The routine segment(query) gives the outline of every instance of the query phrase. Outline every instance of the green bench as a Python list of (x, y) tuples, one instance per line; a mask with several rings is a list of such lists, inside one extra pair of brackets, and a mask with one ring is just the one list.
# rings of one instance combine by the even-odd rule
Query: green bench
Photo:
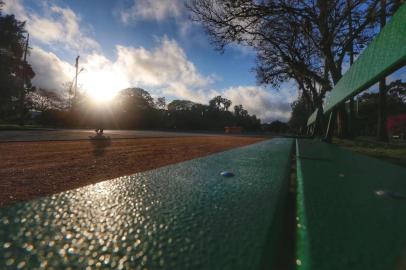
[[(285, 204), (289, 181), (291, 159), (294, 143), (294, 139), (274, 139), (256, 144), (130, 176), (111, 180), (0, 209), (0, 269), (34, 268), (55, 269), (116, 269), (255, 269), (272, 268), (273, 263), (277, 261), (279, 251), (277, 246), (283, 225)], [(235, 177), (224, 177), (219, 174), (226, 170), (234, 172)]]
[[(341, 149), (336, 146), (314, 140), (299, 139), (296, 144), (297, 164), (297, 217), (298, 221), (297, 236), (297, 264), (299, 269), (406, 269), (406, 235), (404, 231), (406, 227), (406, 169)], [(330, 115), (330, 121), (326, 133), (326, 139), (331, 133), (331, 125), (334, 120), (334, 109), (351, 97), (364, 90), (406, 64), (406, 5), (403, 5), (372, 43), (365, 50), (337, 84), (326, 99), (323, 110), (325, 115)], [(321, 114), (316, 111), (309, 117), (307, 125), (311, 131)]]
[[(36, 268), (53, 269), (259, 269), (280, 269), (279, 259), (289, 257), (284, 241), (294, 242), (295, 261), (297, 269), (406, 269), (406, 263), (406, 169), (344, 150), (335, 146), (314, 140), (296, 139), (286, 139), (274, 139), (268, 141), (134, 175), (111, 180), (0, 209), (0, 269)], [(352, 66), (328, 97), (324, 113), (330, 113), (341, 103), (405, 63), (406, 49), (406, 5), (403, 5), (392, 20)], [(289, 214), (288, 199), (293, 151), (296, 152), (297, 196), (295, 212)], [(290, 229), (286, 215), (295, 214), (294, 228)], [(291, 235), (296, 233), (296, 239), (282, 238), (287, 227)], [(308, 121), (310, 127), (321, 113), (315, 112)], [(220, 173), (228, 170), (234, 173), (234, 177), (223, 177)]]
[(394, 269), (406, 269), (406, 169), (376, 159), (353, 153), (335, 146), (313, 140), (297, 139), (297, 172), (298, 198), (297, 202), (298, 224), (297, 264), (302, 266), (298, 269)]
[[(364, 51), (336, 85), (326, 98), (323, 108), (324, 115), (328, 114), (333, 115), (333, 110), (348, 99), (365, 90), (380, 80), (380, 79), (389, 75), (406, 64), (406, 5), (402, 5), (387, 25), (382, 30), (378, 35)], [(307, 123), (308, 127), (313, 126), (316, 122), (318, 115), (316, 110), (309, 118)]]

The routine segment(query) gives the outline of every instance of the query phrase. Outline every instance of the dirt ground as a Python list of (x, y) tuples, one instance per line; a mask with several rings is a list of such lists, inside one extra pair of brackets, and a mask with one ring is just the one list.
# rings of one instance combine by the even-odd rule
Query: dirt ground
[(67, 190), (109, 179), (132, 174), (218, 152), (237, 147), (261, 141), (265, 138), (229, 136), (203, 136), (198, 137), (149, 138), (129, 139), (99, 140), (27, 142), (0, 143), (0, 206), (4, 206), (12, 203)]

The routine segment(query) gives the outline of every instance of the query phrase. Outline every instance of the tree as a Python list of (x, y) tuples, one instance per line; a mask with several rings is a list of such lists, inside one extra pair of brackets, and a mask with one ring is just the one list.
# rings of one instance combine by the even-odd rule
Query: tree
[[(388, 142), (389, 138), (387, 130), (387, 112), (386, 105), (387, 95), (386, 82), (386, 78), (382, 78), (379, 82), (379, 101), (377, 122), (377, 140), (379, 141)], [(386, 22), (386, 0), (381, 0), (380, 3), (381, 3), (380, 20), (380, 25), (381, 31), (384, 26), (385, 26)]]
[[(297, 84), (302, 97), (311, 105), (312, 109), (318, 108), (322, 111), (322, 103), (326, 93), (339, 81), (342, 75), (342, 67), (348, 53), (351, 44), (353, 54), (358, 54), (376, 34), (375, 27), (377, 23), (376, 16), (379, 12), (379, 0), (354, 0), (349, 4), (344, 0), (327, 1), (323, 0), (306, 0), (292, 1), (278, 0), (262, 1), (240, 0), (193, 0), (187, 5), (192, 13), (192, 19), (202, 23), (215, 46), (222, 52), (230, 42), (252, 47), (257, 53), (257, 64), (256, 71), (258, 82), (262, 84), (270, 84), (276, 88), (283, 82), (293, 79)], [(347, 21), (352, 18), (351, 35)], [(391, 1), (393, 7), (400, 1)]]
[(33, 90), (30, 80), (35, 76), (35, 74), (30, 65), (22, 58), (27, 53), (29, 49), (26, 42), (26, 37), (25, 22), (21, 22), (15, 19), (14, 15), (7, 15), (3, 16), (0, 8), (0, 108), (0, 118), (11, 118), (17, 114), (19, 114), (22, 121), (28, 111), (25, 105), (25, 94)]
[(278, 120), (277, 120), (275, 121), (274, 121), (269, 124), (265, 124), (264, 127), (265, 130), (270, 132), (277, 133), (284, 133), (288, 132), (289, 128), (289, 125), (286, 123), (282, 122)]
[(307, 125), (307, 121), (312, 112), (309, 105), (303, 97), (300, 97), (299, 99), (295, 101), (291, 104), (292, 112), (290, 119), (288, 123), (289, 126), (292, 131), (299, 134), (303, 134), (306, 130)]
[(117, 97), (119, 100), (121, 104), (126, 104), (125, 107), (132, 106), (141, 109), (153, 108), (155, 104), (153, 99), (149, 93), (145, 90), (141, 88), (135, 88), (137, 87), (133, 88), (127, 88), (121, 91)]
[(241, 105), (235, 105), (234, 108), (234, 115), (238, 118), (243, 118), (248, 116), (248, 111), (243, 108), (243, 105), (239, 104)]
[(168, 111), (190, 111), (195, 105), (195, 103), (191, 101), (187, 100), (174, 100), (168, 104)]
[(123, 128), (144, 128), (149, 126), (153, 123), (151, 119), (154, 117), (155, 109), (155, 104), (153, 99), (150, 94), (145, 89), (139, 88), (133, 87), (135, 88), (127, 88), (119, 92), (114, 101), (115, 105), (114, 112), (112, 112), (119, 121), (116, 124)]
[(402, 80), (396, 80), (392, 82), (387, 86), (387, 91), (389, 95), (389, 97), (391, 97), (398, 100), (406, 106), (406, 82), (402, 82)]
[(155, 106), (159, 109), (164, 110), (166, 107), (166, 102), (165, 97), (158, 97), (156, 103), (155, 101)]
[(32, 92), (27, 95), (27, 99), (30, 105), (30, 108), (34, 110), (39, 112), (43, 112), (52, 109), (61, 109), (65, 107), (64, 101), (62, 97), (54, 91), (47, 90), (42, 88), (37, 89), (37, 90)]
[(209, 104), (210, 108), (215, 109), (213, 110), (228, 111), (228, 109), (232, 104), (231, 100), (227, 99), (228, 98), (224, 98), (221, 96), (217, 96), (215, 97), (209, 101)]

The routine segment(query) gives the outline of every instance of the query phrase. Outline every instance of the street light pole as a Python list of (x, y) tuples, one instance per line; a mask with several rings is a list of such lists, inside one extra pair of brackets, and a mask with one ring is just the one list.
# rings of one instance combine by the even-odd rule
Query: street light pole
[(79, 70), (78, 72), (79, 64), (79, 57), (81, 56), (77, 56), (76, 59), (75, 68), (76, 66), (75, 84), (74, 99), (73, 98), (75, 104), (76, 101), (77, 95), (77, 81)]

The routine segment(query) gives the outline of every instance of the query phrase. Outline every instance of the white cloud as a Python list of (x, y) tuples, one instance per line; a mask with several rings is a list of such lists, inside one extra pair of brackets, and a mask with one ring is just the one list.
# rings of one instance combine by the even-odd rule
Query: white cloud
[[(72, 81), (74, 74), (74, 66), (62, 60), (54, 53), (45, 51), (41, 46), (50, 45), (55, 48), (63, 48), (70, 52), (83, 51), (80, 63), (85, 69), (79, 76), (79, 85), (91, 93), (102, 93), (106, 95), (127, 87), (135, 86), (144, 88), (154, 96), (163, 95), (171, 98), (186, 99), (202, 103), (207, 103), (209, 99), (217, 95), (221, 95), (231, 99), (234, 105), (243, 104), (250, 114), (255, 114), (265, 122), (272, 121), (276, 119), (287, 121), (290, 116), (290, 104), (296, 96), (294, 92), (295, 87), (288, 85), (279, 91), (271, 90), (256, 86), (237, 86), (224, 89), (212, 89), (213, 82), (219, 79), (214, 75), (206, 76), (201, 74), (176, 41), (165, 37), (158, 41), (154, 48), (135, 47), (116, 45), (116, 58), (111, 60), (104, 56), (99, 49), (99, 44), (82, 30), (87, 28), (81, 25), (81, 19), (70, 8), (64, 8), (44, 2), (43, 15), (25, 9), (20, 0), (5, 0), (4, 12), (15, 14), (18, 19), (27, 21), (27, 28), (34, 40), (34, 45), (29, 60), (36, 74), (32, 84), (36, 86), (61, 91), (63, 83)], [(192, 26), (186, 23), (182, 14), (183, 4), (182, 0), (165, 1), (147, 0), (134, 1), (134, 5), (122, 19), (127, 22), (140, 19), (160, 21), (172, 17), (177, 19), (177, 23), (180, 27), (181, 36), (188, 36)], [(242, 53), (252, 53), (238, 47)]]
[[(291, 84), (284, 85), (280, 91), (272, 90), (257, 86), (240, 86), (232, 87), (222, 90), (210, 89), (213, 82), (212, 76), (207, 77), (200, 74), (192, 62), (188, 60), (186, 55), (176, 42), (167, 38), (163, 38), (156, 47), (150, 50), (140, 47), (133, 47), (117, 46), (117, 57), (113, 62), (100, 53), (93, 53), (81, 59), (81, 67), (86, 68), (79, 76), (79, 86), (91, 93), (102, 93), (105, 97), (126, 87), (139, 86), (143, 87), (154, 96), (162, 95), (180, 99), (187, 99), (195, 102), (206, 103), (214, 96), (221, 95), (230, 99), (234, 105), (243, 104), (250, 114), (255, 114), (265, 122), (269, 122), (278, 119), (284, 121), (289, 119), (291, 110), (290, 103), (296, 98), (295, 87)], [(58, 58), (55, 54), (47, 52), (35, 46), (29, 59), (37, 74), (33, 81), (34, 85), (51, 89), (61, 89), (61, 84), (72, 80), (74, 73), (74, 67)]]
[(134, 0), (131, 7), (127, 9), (120, 11), (120, 15), (121, 19), (124, 23), (134, 22), (138, 20), (152, 20), (161, 21), (170, 17), (174, 18), (182, 16), (182, 10), (184, 4), (182, 0)]
[(100, 48), (99, 44), (93, 39), (88, 36), (88, 30), (86, 26), (81, 24), (81, 19), (69, 8), (64, 8), (54, 5), (49, 5), (49, 2), (44, 2), (42, 15), (32, 11), (28, 13), (20, 0), (4, 0), (4, 13), (15, 14), (17, 19), (27, 22), (26, 27), (34, 41), (41, 44), (52, 45), (58, 45), (68, 50), (72, 50), (76, 52), (81, 52), (97, 50)]
[[(156, 47), (149, 50), (142, 47), (128, 47), (117, 45), (116, 50), (117, 56), (114, 62), (110, 60), (100, 53), (93, 53), (81, 58), (80, 65), (85, 70), (80, 74), (79, 82), (82, 86), (82, 88), (90, 92), (101, 91), (111, 91), (115, 92), (126, 87), (135, 86), (141, 86), (147, 89), (156, 91), (179, 98), (186, 98), (198, 102), (207, 102), (207, 93), (201, 89), (208, 88), (215, 78), (215, 76), (205, 76), (199, 73), (196, 67), (187, 57), (185, 53), (176, 41), (164, 37), (158, 42)], [(54, 53), (46, 52), (38, 47), (34, 47), (29, 60), (37, 74), (33, 82), (34, 85), (53, 89), (60, 89), (62, 83), (71, 80), (74, 74), (74, 67), (58, 58)]]
[(280, 89), (279, 91), (266, 89), (258, 86), (246, 86), (230, 87), (223, 92), (223, 95), (231, 100), (234, 105), (242, 104), (247, 111), (251, 114), (254, 114), (264, 122), (270, 122), (275, 120), (288, 121), (290, 117), (291, 111), (290, 103), (296, 99), (295, 89), (292, 85), (288, 84), (285, 87)]
[(9, 14), (13, 14), (20, 20), (24, 21), (28, 19), (28, 17), (24, 7), (23, 6), (21, 0), (2, 0), (3, 3), (4, 1), (3, 11), (4, 13)]
[(151, 50), (148, 50), (142, 47), (137, 48), (131, 47), (117, 46), (118, 63), (133, 81), (139, 81), (152, 86), (161, 86), (166, 84), (169, 82), (180, 82), (186, 86), (200, 87), (205, 86), (211, 82), (211, 79), (203, 76), (199, 74), (194, 64), (188, 60), (186, 54), (176, 41), (164, 37), (156, 48)]
[(194, 101), (201, 102), (206, 101), (202, 94), (198, 94), (199, 90), (208, 86), (214, 81), (214, 76), (204, 76), (198, 72), (196, 67), (187, 57), (183, 50), (176, 41), (165, 38), (159, 41), (158, 46), (150, 50), (140, 47), (136, 48), (132, 47), (117, 46), (117, 59), (114, 66), (124, 74), (126, 74), (128, 81), (135, 85), (143, 85), (157, 89), (164, 93), (177, 97), (181, 97), (190, 99)]
[(33, 85), (47, 89), (61, 91), (63, 84), (67, 82), (71, 81), (74, 73), (74, 67), (68, 63), (61, 60), (55, 54), (51, 52), (47, 52), (42, 49), (38, 47), (33, 47), (32, 51), (28, 58), (29, 63), (31, 64), (36, 75), (32, 81)]

